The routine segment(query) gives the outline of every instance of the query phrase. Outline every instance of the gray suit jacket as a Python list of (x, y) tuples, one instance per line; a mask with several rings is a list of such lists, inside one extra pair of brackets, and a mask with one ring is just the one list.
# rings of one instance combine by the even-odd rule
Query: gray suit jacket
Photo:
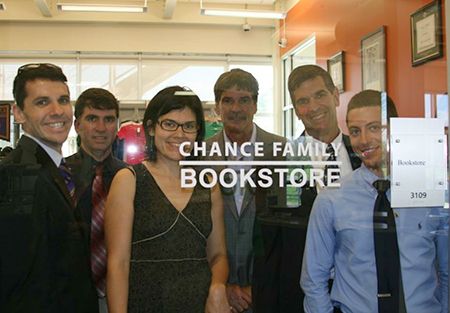
[[(285, 199), (276, 199), (277, 195), (267, 190), (262, 191), (260, 188), (253, 188), (247, 185), (245, 189), (240, 216), (238, 213), (234, 197), (234, 193), (232, 189), (221, 188), (224, 202), (224, 213), (228, 260), (230, 269), (228, 283), (244, 286), (251, 285), (253, 268), (253, 232), (255, 217), (258, 213), (267, 207), (268, 202), (283, 201)], [(254, 157), (254, 161), (274, 160), (273, 156), (273, 142), (286, 142), (285, 138), (267, 132), (256, 126), (256, 142), (264, 142), (264, 157)], [(208, 152), (213, 142), (218, 142), (222, 152), (224, 149), (224, 137), (223, 130), (206, 141)], [(209, 160), (226, 160), (226, 157), (210, 157)], [(215, 168), (219, 173), (224, 167)], [(277, 183), (274, 178), (274, 187)], [(275, 190), (279, 188), (269, 188)]]

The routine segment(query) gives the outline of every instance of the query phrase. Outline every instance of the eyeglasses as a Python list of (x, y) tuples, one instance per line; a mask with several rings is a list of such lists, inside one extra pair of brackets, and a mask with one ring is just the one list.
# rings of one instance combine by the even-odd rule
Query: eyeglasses
[(199, 127), (195, 121), (191, 121), (181, 124), (180, 124), (173, 120), (167, 119), (163, 120), (158, 122), (158, 123), (163, 130), (175, 132), (180, 126), (182, 128), (183, 132), (188, 133), (196, 133), (199, 129)]
[(58, 71), (62, 72), (62, 70), (60, 67), (50, 63), (28, 63), (30, 64), (26, 64), (18, 68), (17, 75), (19, 75), (30, 70), (41, 68), (44, 69), (54, 69)]

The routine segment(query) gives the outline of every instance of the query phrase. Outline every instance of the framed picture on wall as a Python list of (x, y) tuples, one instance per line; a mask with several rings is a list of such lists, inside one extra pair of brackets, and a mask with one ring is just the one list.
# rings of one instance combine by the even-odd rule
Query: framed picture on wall
[(384, 91), (386, 90), (386, 53), (385, 44), (386, 40), (385, 27), (384, 25), (375, 31), (363, 37), (361, 41), (361, 58), (362, 80), (362, 90), (369, 89)]
[(345, 90), (345, 85), (344, 80), (345, 82), (344, 61), (344, 51), (341, 51), (333, 56), (329, 59), (327, 61), (327, 69), (333, 81), (339, 92), (340, 93), (344, 92)]
[(7, 103), (0, 103), (0, 139), (7, 140), (5, 141), (10, 141), (10, 105)]
[(443, 56), (443, 40), (442, 29), (441, 6), (441, 0), (435, 0), (411, 14), (410, 18), (411, 28), (411, 43), (412, 63), (413, 67), (422, 64), (426, 62)]

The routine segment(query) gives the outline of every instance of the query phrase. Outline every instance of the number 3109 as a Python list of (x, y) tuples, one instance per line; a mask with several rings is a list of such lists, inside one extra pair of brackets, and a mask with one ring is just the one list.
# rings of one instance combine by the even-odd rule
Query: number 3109
[(411, 192), (410, 194), (410, 198), (413, 199), (422, 199), (427, 198), (427, 193), (425, 192)]

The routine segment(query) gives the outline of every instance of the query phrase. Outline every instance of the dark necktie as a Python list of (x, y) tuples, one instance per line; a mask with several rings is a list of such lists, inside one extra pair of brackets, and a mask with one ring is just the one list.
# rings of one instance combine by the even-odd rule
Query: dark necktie
[(105, 295), (106, 261), (106, 251), (104, 239), (104, 210), (107, 193), (103, 181), (103, 168), (102, 164), (97, 164), (96, 171), (92, 186), (92, 205), (91, 228), (91, 270), (93, 279), (99, 296), (103, 297)]
[[(327, 161), (334, 161), (338, 160), (336, 158), (335, 151), (332, 145), (333, 144), (328, 144), (326, 149), (326, 153), (329, 154)], [(337, 169), (339, 168), (338, 165), (334, 164), (329, 165), (327, 164), (324, 169), (324, 181), (325, 187), (328, 183), (328, 170), (331, 169)], [(332, 179), (331, 182), (333, 182), (337, 180), (338, 179)]]
[(60, 173), (63, 178), (67, 188), (69, 194), (73, 202), (74, 202), (75, 194), (75, 186), (74, 182), (72, 178), (72, 175), (70, 171), (67, 167), (64, 159), (62, 159), (60, 164), (59, 169)]
[(386, 193), (390, 186), (389, 180), (376, 180), (373, 184), (378, 193), (375, 203), (373, 216), (374, 244), (376, 262), (378, 291), (378, 313), (401, 313), (400, 308), (404, 308), (404, 297), (402, 292), (400, 262), (399, 249), (397, 240), (396, 229), (394, 214), (389, 201), (387, 198)]

